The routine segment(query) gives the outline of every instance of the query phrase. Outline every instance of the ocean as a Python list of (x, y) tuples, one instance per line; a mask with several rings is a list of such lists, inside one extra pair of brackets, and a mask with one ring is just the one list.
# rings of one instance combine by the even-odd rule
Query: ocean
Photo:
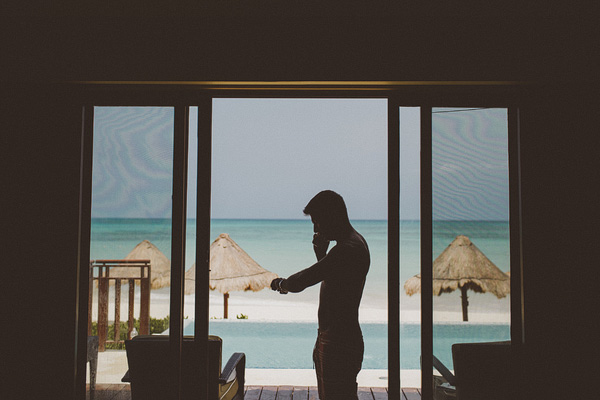
[[(252, 355), (247, 361), (250, 368), (312, 368), (310, 357), (316, 334), (316, 324), (304, 321), (293, 323), (254, 322), (250, 319), (237, 321), (211, 321), (211, 332), (224, 338), (224, 354), (240, 350)], [(310, 220), (242, 220), (212, 219), (211, 224), (211, 238), (215, 238), (221, 233), (227, 233), (255, 260), (264, 268), (285, 277), (313, 264), (315, 260), (311, 243), (313, 231)], [(123, 259), (141, 240), (150, 240), (170, 259), (171, 224), (169, 219), (106, 219), (92, 218), (90, 259)], [(493, 262), (503, 271), (509, 271), (509, 226), (507, 221), (434, 221), (433, 260), (460, 234), (465, 235)], [(367, 278), (362, 304), (371, 307), (385, 309), (387, 305), (387, 221), (375, 220), (356, 220), (351, 223), (365, 238), (371, 251), (371, 266)], [(434, 327), (434, 353), (447, 365), (452, 365), (450, 344), (463, 341), (506, 340), (510, 338), (509, 323), (450, 323), (446, 320)], [(401, 310), (418, 311), (418, 301), (403, 294), (402, 284), (420, 271), (420, 225), (418, 221), (400, 221), (400, 254)], [(363, 368), (387, 368), (387, 323), (362, 324), (365, 341), (365, 357)], [(401, 369), (419, 369), (420, 325), (414, 321), (404, 321), (401, 327)], [(488, 294), (469, 294), (470, 312), (485, 312), (509, 315), (509, 302), (506, 298), (501, 301)], [(185, 267), (189, 269), (195, 261), (196, 221), (190, 218), (187, 222)], [(434, 298), (434, 320), (437, 310), (460, 312), (460, 297), (456, 292)], [(318, 285), (299, 294), (278, 297), (287, 301), (318, 302)], [(256, 299), (272, 300), (273, 293), (269, 290), (249, 294)], [(284, 358), (278, 351), (290, 351)]]
[[(227, 233), (255, 260), (264, 268), (286, 277), (315, 262), (311, 243), (313, 231), (310, 220), (242, 220), (213, 219), (211, 223), (210, 236), (214, 239), (221, 233)], [(90, 259), (117, 259), (125, 257), (138, 243), (145, 239), (153, 243), (170, 259), (171, 224), (169, 219), (94, 219), (92, 221)], [(503, 271), (509, 271), (509, 226), (507, 221), (434, 221), (433, 258), (437, 257), (458, 234), (466, 235), (492, 261)], [(365, 238), (370, 248), (371, 264), (364, 296), (377, 298), (387, 288), (387, 221), (377, 220), (358, 220), (351, 223)], [(401, 283), (420, 272), (420, 221), (400, 221), (400, 277)], [(196, 221), (190, 218), (187, 222), (186, 249), (186, 271), (195, 262)]]

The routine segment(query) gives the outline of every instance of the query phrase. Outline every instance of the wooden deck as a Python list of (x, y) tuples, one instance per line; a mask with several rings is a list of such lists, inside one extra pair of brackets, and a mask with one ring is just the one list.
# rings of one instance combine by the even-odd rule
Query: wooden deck
[[(317, 387), (269, 386), (248, 386), (246, 389), (245, 400), (319, 400)], [(129, 384), (97, 384), (94, 400), (131, 400)], [(383, 388), (376, 388), (360, 387), (358, 393), (359, 400), (379, 400), (388, 398), (387, 389)], [(413, 388), (404, 388), (402, 391), (402, 400), (421, 400), (420, 390)], [(87, 397), (89, 400), (89, 391)]]

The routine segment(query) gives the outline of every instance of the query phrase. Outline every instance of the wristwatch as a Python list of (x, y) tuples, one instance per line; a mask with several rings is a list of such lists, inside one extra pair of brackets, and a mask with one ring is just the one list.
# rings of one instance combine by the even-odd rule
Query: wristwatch
[(282, 287), (282, 282), (286, 279), (282, 278), (278, 281), (278, 288), (279, 292), (284, 291), (285, 291)]

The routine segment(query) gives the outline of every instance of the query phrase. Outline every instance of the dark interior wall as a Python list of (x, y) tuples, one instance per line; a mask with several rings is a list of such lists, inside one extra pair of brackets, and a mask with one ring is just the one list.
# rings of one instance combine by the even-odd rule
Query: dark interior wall
[(28, 86), (23, 82), (89, 79), (121, 80), (535, 80), (544, 84), (527, 96), (522, 116), (523, 232), (526, 333), (525, 388), (532, 399), (541, 393), (552, 399), (563, 389), (582, 392), (594, 383), (586, 363), (598, 348), (589, 337), (598, 318), (596, 286), (600, 279), (592, 259), (597, 198), (598, 166), (592, 150), (597, 147), (597, 57), (592, 56), (595, 43), (593, 12), (504, 3), (499, 7), (470, 8), (466, 5), (350, 4), (342, 9), (303, 2), (227, 2), (185, 14), (173, 9), (160, 13), (154, 5), (134, 9), (116, 5), (112, 8), (25, 11), (16, 6), (12, 15), (4, 12), (2, 43), (5, 55), (2, 59), (2, 188), (2, 220), (9, 231), (3, 267), (3, 321), (10, 321), (16, 340), (3, 343), (3, 359), (10, 359), (10, 371), (1, 374), (0, 398), (37, 398), (33, 395), (52, 393), (55, 398), (71, 397), (75, 351), (76, 280), (81, 120), (79, 108), (72, 105), (74, 95), (60, 85)]
[(597, 382), (593, 366), (600, 349), (594, 338), (598, 329), (600, 298), (596, 290), (600, 279), (600, 269), (594, 255), (597, 250), (597, 233), (599, 190), (596, 183), (600, 181), (596, 151), (600, 142), (598, 135), (598, 86), (556, 89), (541, 91), (521, 112), (521, 133), (523, 254), (524, 309), (525, 315), (524, 387), (528, 398), (557, 398), (594, 397), (593, 382)]
[(73, 2), (61, 10), (55, 5), (44, 4), (34, 9), (23, 3), (12, 7), (12, 14), (4, 12), (3, 31), (4, 53), (12, 55), (1, 60), (10, 76), (20, 76), (25, 79), (164, 80), (553, 80), (571, 81), (595, 74), (599, 65), (594, 45), (598, 32), (594, 10), (587, 5), (527, 2), (508, 0), (495, 3), (470, 1), (429, 3), (421, 1), (345, 1), (256, 0), (180, 1), (165, 6), (158, 1), (132, 0), (127, 2)]
[(5, 255), (0, 263), (4, 277), (1, 284), (2, 322), (6, 334), (2, 344), (2, 375), (0, 387), (0, 399), (71, 398), (74, 362), (77, 264), (81, 114), (77, 107), (70, 107), (68, 99), (54, 90), (19, 86), (3, 86), (3, 96), (1, 125), (2, 205), (0, 209), (3, 230), (2, 251)]

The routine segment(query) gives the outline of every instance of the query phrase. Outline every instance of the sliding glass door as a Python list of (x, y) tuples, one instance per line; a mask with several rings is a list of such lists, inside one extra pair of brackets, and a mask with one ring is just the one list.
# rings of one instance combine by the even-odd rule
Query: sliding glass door
[[(432, 309), (433, 329), (433, 355), (450, 370), (454, 372), (453, 345), (461, 343), (510, 341), (510, 255), (508, 133), (508, 110), (504, 108), (433, 108), (431, 112), (432, 126), (432, 282), (433, 305)], [(436, 387), (434, 395), (441, 396), (445, 389), (442, 385), (448, 379), (435, 370), (434, 383)]]
[[(231, 325), (210, 318), (233, 318), (252, 328), (254, 315), (271, 315), (263, 305), (271, 301), (270, 292), (236, 294), (225, 309), (230, 296), (210, 295), (210, 244), (221, 234), (235, 235), (243, 245), (264, 267), (284, 276), (291, 274), (281, 268), (291, 251), (276, 245), (288, 236), (310, 231), (309, 221), (290, 221), (289, 207), (296, 207), (301, 220), (301, 206), (320, 189), (336, 188), (346, 199), (357, 230), (367, 233), (372, 253), (372, 268), (367, 281), (360, 317), (365, 323), (365, 370), (372, 369), (383, 382), (387, 368), (388, 398), (403, 398), (401, 387), (414, 387), (413, 394), (435, 399), (445, 378), (433, 368), (434, 357), (453, 371), (452, 344), (521, 339), (522, 329), (519, 264), (518, 123), (515, 110), (506, 108), (433, 108), (419, 104), (403, 108), (397, 98), (361, 99), (218, 99), (206, 94), (185, 105), (152, 107), (115, 106), (95, 107), (85, 115), (89, 138), (93, 130), (93, 166), (89, 175), (91, 208), (89, 265), (79, 266), (89, 279), (89, 302), (80, 315), (89, 318), (87, 336), (98, 336), (97, 383), (118, 383), (127, 370), (123, 341), (138, 334), (170, 334), (172, 375), (175, 382), (180, 380), (183, 335), (193, 335), (199, 353), (198, 383), (206, 386), (208, 371), (208, 332), (222, 326), (226, 335), (235, 333)], [(264, 113), (262, 121), (239, 118), (250, 109)], [(254, 218), (243, 209), (262, 204), (272, 215), (258, 212)], [(298, 296), (310, 314), (317, 307), (306, 299), (315, 291)], [(285, 311), (292, 298), (276, 298)], [(261, 190), (269, 186), (274, 194), (261, 199)], [(272, 368), (294, 368), (289, 364), (268, 364)], [(272, 190), (291, 193), (291, 202)], [(379, 122), (360, 114), (369, 109)], [(286, 172), (297, 174), (297, 183), (285, 177)], [(325, 155), (320, 157), (311, 146), (319, 146)], [(387, 104), (387, 149), (385, 141), (386, 100)], [(265, 248), (263, 233), (272, 233)], [(331, 110), (339, 111), (341, 118), (336, 122)], [(306, 259), (296, 269), (311, 263)], [(197, 388), (206, 394), (207, 386)], [(230, 166), (228, 156), (236, 159)]]
[(91, 182), (91, 232), (89, 266), (88, 331), (88, 354), (90, 369), (87, 379), (89, 392), (98, 384), (119, 383), (128, 370), (124, 341), (136, 336), (162, 333), (169, 328), (171, 300), (170, 292), (173, 226), (174, 124), (175, 113), (173, 107), (95, 107), (93, 111), (93, 160)]
[[(518, 124), (515, 120), (516, 112), (505, 108), (433, 108), (423, 107), (398, 107), (397, 122), (390, 120), (390, 136), (398, 131), (398, 182), (390, 179), (390, 193), (399, 188), (398, 243), (393, 252), (399, 251), (398, 263), (399, 269), (399, 346), (389, 342), (390, 353), (399, 352), (399, 363), (390, 365), (390, 375), (398, 368), (401, 388), (414, 387), (423, 398), (443, 398), (444, 393), (452, 395), (454, 390), (440, 371), (445, 365), (450, 372), (454, 372), (452, 345), (459, 343), (488, 342), (521, 341), (521, 323), (519, 285), (519, 270), (511, 274), (511, 264), (519, 265), (518, 162)], [(391, 375), (389, 394), (397, 395), (391, 381), (397, 377)], [(511, 276), (516, 292), (516, 298), (511, 298)], [(390, 315), (395, 316), (394, 305), (390, 303)]]

